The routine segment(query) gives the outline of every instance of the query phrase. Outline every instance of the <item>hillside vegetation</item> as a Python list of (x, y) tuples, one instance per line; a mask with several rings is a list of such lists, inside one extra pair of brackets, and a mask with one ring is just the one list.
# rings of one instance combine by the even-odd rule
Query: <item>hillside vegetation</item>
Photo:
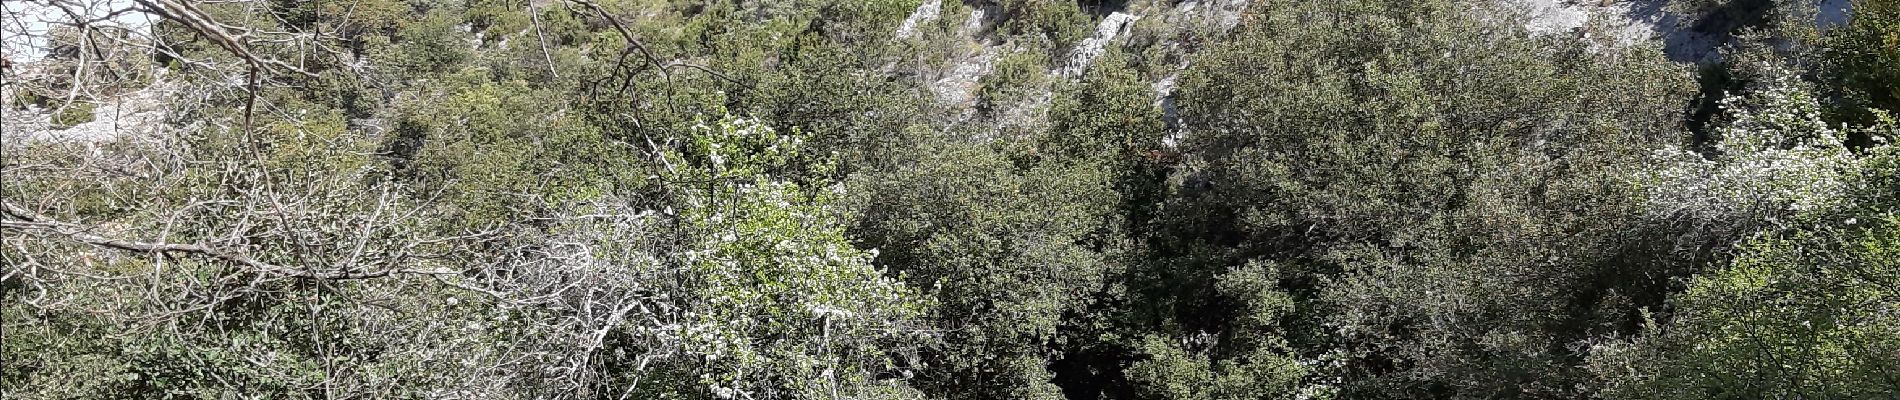
[[(134, 398), (245, 399), (1887, 399), (1900, 397), (1900, 82), (1900, 0), (1854, 0), (1843, 22), (1816, 26), (1816, 0), (1590, 1), (1560, 6), (1597, 16), (1565, 29), (1514, 1), (1394, 0), (709, 0), (26, 1), (61, 13), (34, 60), (10, 60), (5, 73), (0, 236), (0, 397), (11, 399)], [(1671, 49), (1684, 32), (1645, 35), (1637, 12), (1678, 19), (1713, 51)], [(115, 11), (148, 13), (156, 23), (136, 30), (87, 17)]]

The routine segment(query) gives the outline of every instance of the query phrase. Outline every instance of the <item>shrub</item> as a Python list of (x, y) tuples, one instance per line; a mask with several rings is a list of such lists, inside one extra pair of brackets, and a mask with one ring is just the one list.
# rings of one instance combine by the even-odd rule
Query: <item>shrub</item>
[(50, 120), (51, 124), (54, 129), (66, 129), (81, 124), (93, 121), (95, 117), (94, 113), (95, 109), (95, 105), (87, 102), (74, 102), (56, 114), (52, 115)]

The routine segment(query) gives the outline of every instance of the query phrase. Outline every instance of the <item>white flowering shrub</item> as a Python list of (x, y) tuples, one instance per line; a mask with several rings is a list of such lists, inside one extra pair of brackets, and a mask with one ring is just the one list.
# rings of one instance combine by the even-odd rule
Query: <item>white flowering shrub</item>
[(901, 368), (893, 364), (891, 344), (917, 342), (908, 326), (923, 310), (912, 291), (871, 263), (877, 252), (857, 249), (844, 236), (844, 223), (833, 203), (842, 187), (823, 183), (803, 185), (782, 180), (771, 172), (787, 170), (804, 142), (798, 132), (780, 133), (756, 120), (727, 117), (713, 124), (695, 126), (691, 149), (679, 159), (700, 158), (671, 178), (684, 182), (707, 182), (686, 191), (676, 220), (689, 242), (672, 258), (683, 266), (680, 301), (671, 303), (685, 311), (665, 327), (682, 339), (681, 350), (702, 367), (697, 383), (719, 398), (813, 398), (847, 394), (853, 397), (873, 396), (895, 387), (875, 383), (876, 375), (903, 376)]
[[(1816, 97), (1798, 87), (1791, 74), (1783, 71), (1745, 98), (1723, 104), (1732, 120), (1718, 131), (1717, 155), (1709, 161), (1691, 154), (1659, 171), (1662, 183), (1652, 188), (1652, 205), (1690, 213), (1705, 222), (1745, 228), (1732, 260), (1712, 265), (1683, 282), (1687, 289), (1670, 295), (1668, 307), (1646, 310), (1644, 327), (1639, 334), (1595, 342), (1588, 352), (1589, 368), (1598, 378), (1600, 399), (1794, 398), (1877, 398), (1894, 396), (1893, 378), (1900, 352), (1900, 305), (1892, 284), (1900, 280), (1900, 167), (1900, 152), (1886, 143), (1896, 130), (1892, 119), (1881, 113), (1874, 126), (1833, 128), (1822, 122)], [(1865, 134), (1870, 145), (1858, 149), (1847, 147), (1850, 135)], [(1753, 222), (1769, 222), (1772, 226), (1748, 227)]]
[(728, 116), (710, 125), (702, 121), (692, 127), (692, 136), (686, 152), (675, 156), (700, 163), (701, 170), (690, 170), (681, 172), (685, 178), (762, 178), (766, 175), (786, 167), (794, 161), (804, 141), (799, 132), (781, 133), (766, 125), (761, 120)]
[(1845, 174), (1857, 170), (1857, 159), (1845, 146), (1848, 131), (1830, 127), (1822, 120), (1820, 105), (1815, 96), (1801, 87), (1797, 77), (1782, 70), (1749, 96), (1732, 96), (1721, 104), (1730, 122), (1716, 131), (1713, 158), (1680, 147), (1661, 151), (1662, 164), (1651, 173), (1650, 200), (1652, 212), (1707, 221), (1737, 221), (1776, 220), (1789, 215), (1839, 207), (1851, 181)]

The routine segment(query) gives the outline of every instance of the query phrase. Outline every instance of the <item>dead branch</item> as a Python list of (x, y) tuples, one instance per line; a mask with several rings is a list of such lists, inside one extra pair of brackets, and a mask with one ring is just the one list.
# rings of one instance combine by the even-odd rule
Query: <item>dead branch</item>
[(278, 265), (262, 261), (242, 253), (201, 244), (188, 244), (126, 240), (89, 233), (95, 229), (81, 225), (58, 221), (9, 202), (3, 202), (6, 219), (0, 219), (0, 228), (55, 233), (89, 245), (131, 252), (146, 253), (176, 253), (209, 258), (280, 276), (328, 280), (351, 280), (376, 278), (394, 275), (439, 275), (456, 274), (460, 271), (441, 269), (420, 270), (416, 269), (389, 268), (362, 272), (321, 272)]
[(273, 73), (290, 72), (314, 78), (319, 75), (278, 60), (261, 57), (251, 50), (246, 42), (232, 35), (223, 25), (210, 18), (208, 14), (192, 5), (171, 0), (134, 0), (138, 3), (159, 16), (182, 23), (252, 65)]

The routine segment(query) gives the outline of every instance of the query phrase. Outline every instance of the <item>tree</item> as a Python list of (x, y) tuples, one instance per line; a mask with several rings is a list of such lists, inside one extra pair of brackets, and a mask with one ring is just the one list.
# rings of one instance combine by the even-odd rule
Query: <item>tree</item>
[(1873, 110), (1883, 110), (1889, 113), (1900, 111), (1900, 72), (1894, 72), (1900, 69), (1900, 37), (1894, 32), (1900, 32), (1900, 5), (1881, 1), (1856, 1), (1853, 6), (1850, 21), (1844, 26), (1828, 31), (1821, 41), (1822, 54), (1819, 61), (1827, 88), (1832, 88), (1838, 98), (1838, 104), (1830, 108), (1830, 121), (1869, 125), (1877, 121)]
[(956, 138), (925, 136), (905, 155), (891, 158), (890, 165), (851, 177), (852, 209), (861, 210), (853, 233), (863, 246), (882, 249), (881, 258), (940, 304), (933, 318), (944, 330), (944, 347), (925, 358), (934, 368), (918, 382), (928, 391), (952, 398), (1055, 398), (1059, 395), (1046, 368), (1052, 351), (1044, 345), (1056, 339), (1057, 329), (1065, 314), (1080, 309), (1091, 294), (1100, 290), (1108, 265), (1092, 235), (1113, 217), (1115, 195), (1107, 175), (1086, 168), (1044, 165), (1020, 169), (990, 147)]
[[(1899, 368), (1888, 355), (1900, 348), (1900, 326), (1887, 311), (1900, 305), (1893, 288), (1900, 279), (1895, 213), (1900, 185), (1895, 148), (1881, 145), (1858, 155), (1847, 150), (1848, 132), (1861, 132), (1873, 137), (1889, 137), (1896, 131), (1890, 117), (1877, 126), (1833, 129), (1822, 120), (1819, 101), (1785, 71), (1728, 106), (1732, 121), (1721, 130), (1723, 155), (1713, 162), (1724, 172), (1698, 179), (1707, 189), (1685, 191), (1703, 196), (1701, 202), (1764, 209), (1771, 226), (1738, 246), (1735, 260), (1695, 276), (1684, 290), (1651, 316), (1641, 334), (1600, 344), (1591, 354), (1592, 368), (1605, 382), (1605, 397), (1643, 399), (1772, 397), (1880, 398), (1900, 392)], [(1672, 200), (1698, 208), (1693, 198)]]
[[(5, 133), (5, 251), (0, 253), (0, 296), (5, 299), (0, 391), (25, 398), (168, 396), (586, 398), (640, 395), (671, 397), (915, 397), (901, 379), (912, 374), (915, 346), (933, 339), (911, 321), (930, 307), (844, 239), (829, 150), (806, 150), (807, 134), (780, 134), (758, 121), (730, 118), (657, 130), (647, 137), (610, 135), (585, 106), (583, 84), (536, 81), (524, 70), (611, 75), (604, 63), (570, 47), (537, 63), (499, 63), (506, 46), (469, 45), (463, 23), (483, 15), (447, 3), (367, 2), (361, 19), (295, 3), (236, 2), (205, 4), (140, 2), (172, 19), (149, 46), (170, 50), (183, 76), (139, 94), (168, 105), (140, 128), (98, 137), (62, 137), (9, 118)], [(547, 15), (550, 29), (584, 9), (604, 21), (619, 17), (589, 1)], [(618, 30), (578, 33), (627, 45), (639, 37)], [(634, 73), (652, 88), (671, 79)]]
[(1206, 332), (1230, 332), (1229, 316), (1211, 290), (1222, 272), (1255, 261), (1280, 265), (1279, 283), (1301, 304), (1285, 323), (1293, 357), (1326, 367), (1315, 375), (1344, 378), (1344, 397), (1576, 397), (1588, 377), (1570, 346), (1596, 333), (1635, 330), (1635, 311), (1642, 305), (1660, 303), (1672, 276), (1680, 276), (1704, 250), (1672, 245), (1700, 240), (1645, 214), (1638, 175), (1653, 150), (1680, 137), (1680, 118), (1671, 112), (1687, 100), (1686, 72), (1662, 60), (1653, 49), (1623, 48), (1531, 34), (1508, 24), (1509, 11), (1445, 2), (1349, 1), (1320, 4), (1273, 3), (1255, 8), (1254, 23), (1242, 26), (1234, 39), (1203, 51), (1182, 76), (1179, 93), (1189, 167), (1174, 180), (1187, 185), (1165, 203), (1150, 287), (1173, 292), (1175, 320)]

